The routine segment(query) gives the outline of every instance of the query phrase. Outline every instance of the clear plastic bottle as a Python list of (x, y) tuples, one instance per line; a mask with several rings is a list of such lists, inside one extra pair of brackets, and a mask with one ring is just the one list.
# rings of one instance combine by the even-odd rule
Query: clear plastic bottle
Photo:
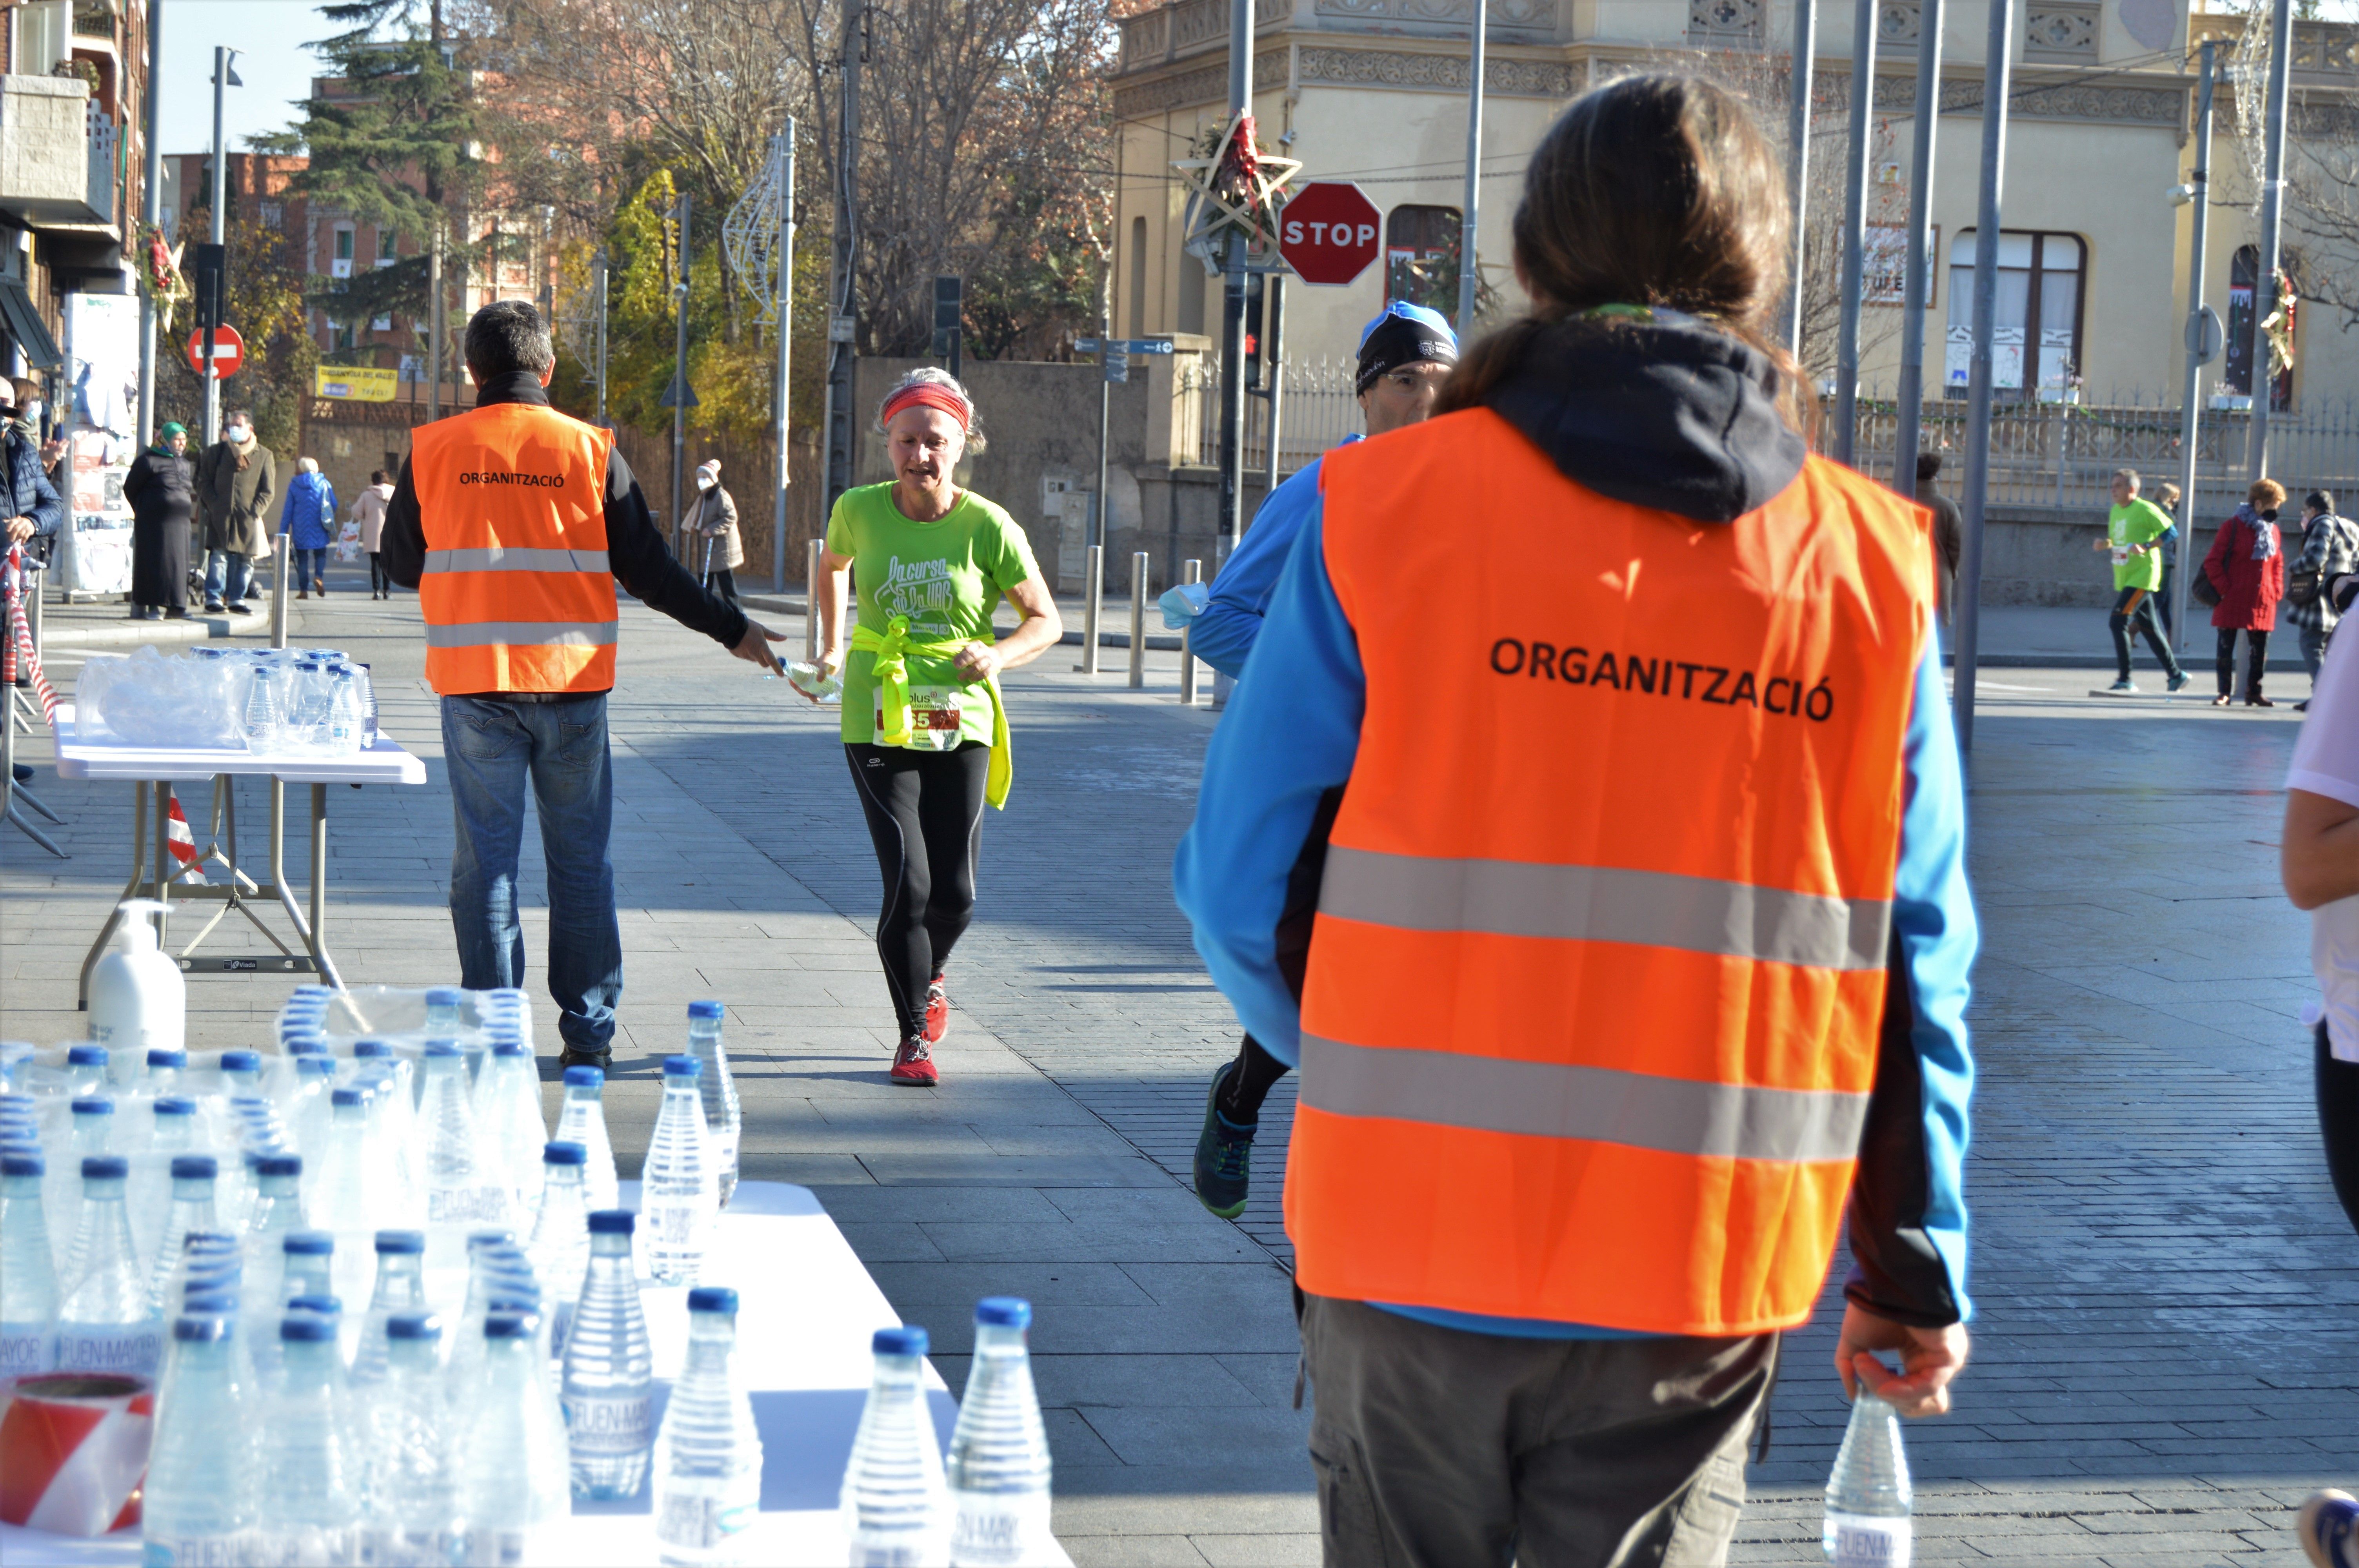
[(123, 1199), (128, 1163), (122, 1156), (91, 1156), (82, 1162), (83, 1200), (75, 1251), (82, 1260), (81, 1273), (60, 1295), (57, 1322), (58, 1369), (152, 1378), (160, 1360), (162, 1321), (134, 1248)]
[(168, 1314), (175, 1307), (168, 1290), (175, 1271), (181, 1266), (189, 1235), (217, 1233), (219, 1224), (215, 1195), (219, 1167), (216, 1157), (207, 1154), (177, 1154), (170, 1159), (171, 1198), (158, 1240), (147, 1270), (148, 1285), (161, 1310)]
[(67, 1094), (78, 1098), (102, 1093), (109, 1080), (109, 1050), (103, 1045), (84, 1044), (69, 1046), (67, 1059)]
[(425, 1175), (429, 1245), (440, 1251), (470, 1229), (513, 1223), (505, 1173), (486, 1169), (486, 1152), (479, 1143), (462, 1054), (454, 1043), (438, 1039), (426, 1046), (425, 1103), (422, 1108), (426, 1140)]
[(278, 1321), (282, 1368), (275, 1390), (262, 1410), (260, 1473), (267, 1481), (257, 1511), (255, 1562), (266, 1564), (340, 1565), (356, 1563), (363, 1462), (344, 1390), (335, 1321), (321, 1314), (290, 1311)]
[(470, 1400), (481, 1368), (484, 1322), (493, 1309), (491, 1303), (515, 1285), (534, 1286), (529, 1265), (508, 1231), (483, 1231), (467, 1238), (468, 1287), (450, 1351), (450, 1373), (454, 1400), (463, 1403)]
[(872, 1339), (875, 1372), (855, 1435), (842, 1490), (839, 1510), (849, 1544), (851, 1568), (920, 1568), (947, 1562), (951, 1513), (943, 1465), (923, 1387), (923, 1365), (930, 1342), (922, 1326), (878, 1329)]
[(285, 726), (287, 711), (285, 674), (271, 663), (257, 663), (251, 673), (244, 716), (244, 728), (248, 750), (258, 754), (285, 751)]
[(30, 1150), (0, 1154), (0, 1379), (31, 1376), (51, 1370), (55, 1361), (55, 1332), (58, 1294), (52, 1248), (43, 1206), (44, 1159)]
[(429, 1039), (442, 1038), (455, 1039), (462, 1026), (461, 1011), (465, 997), (464, 990), (456, 987), (432, 987), (426, 990), (424, 996), (425, 1014), (423, 1032)]
[(1896, 1410), (1862, 1384), (1857, 1388), (1851, 1414), (1827, 1487), (1821, 1545), (1828, 1561), (1838, 1568), (1907, 1568), (1912, 1554), (1912, 1487)]
[(652, 1281), (664, 1285), (693, 1284), (701, 1269), (719, 1206), (715, 1165), (699, 1092), (700, 1065), (692, 1056), (676, 1055), (665, 1058), (662, 1100), (641, 1175), (641, 1212), (646, 1227), (641, 1248)]
[(282, 1239), (283, 1264), (279, 1288), (281, 1300), (289, 1302), (300, 1297), (326, 1297), (335, 1295), (333, 1274), (334, 1236), (325, 1231), (305, 1230), (289, 1232)]
[(189, 1314), (175, 1319), (169, 1379), (159, 1389), (143, 1494), (141, 1528), (147, 1563), (168, 1564), (231, 1563), (249, 1561), (250, 1535), (256, 1522), (257, 1492), (246, 1364), (238, 1353), (235, 1320), (222, 1314)]
[(586, 1152), (579, 1143), (550, 1141), (544, 1148), (545, 1180), (528, 1251), (533, 1269), (550, 1303), (549, 1339), (553, 1354), (561, 1357), (573, 1310), (580, 1296), (589, 1258), (588, 1211), (582, 1176)]
[(332, 1090), (328, 1133), (314, 1162), (319, 1174), (309, 1206), (313, 1221), (321, 1227), (346, 1238), (366, 1235), (375, 1228), (378, 1217), (367, 1162), (369, 1155), (367, 1091), (353, 1087), (340, 1087)]
[(460, 1435), (440, 1367), (441, 1320), (421, 1309), (393, 1314), (382, 1325), (383, 1375), (367, 1405), (370, 1487), (363, 1522), (362, 1562), (374, 1565), (446, 1565), (464, 1562), (464, 1526), (457, 1464)]
[(173, 1260), (158, 1294), (159, 1309), (168, 1318), (185, 1309), (185, 1299), (200, 1291), (218, 1288), (243, 1289), (243, 1247), (238, 1238), (224, 1231), (191, 1231), (182, 1238), (179, 1255)]
[(324, 750), (332, 754), (348, 754), (360, 749), (366, 716), (361, 688), (351, 667), (339, 665), (328, 671), (329, 682), (321, 735)]
[(82, 1271), (80, 1217), (84, 1187), (80, 1174), (82, 1161), (114, 1152), (114, 1101), (104, 1096), (83, 1096), (70, 1102), (70, 1131), (64, 1157), (51, 1164), (47, 1194), (48, 1207), (67, 1244), (60, 1271), (60, 1284), (70, 1287)]
[(1049, 1531), (1051, 1463), (1026, 1344), (1031, 1307), (1020, 1298), (993, 1296), (976, 1306), (974, 1355), (947, 1455), (946, 1469), (954, 1518), (949, 1561), (956, 1568), (1009, 1568), (1033, 1561), (1053, 1539)]
[(742, 1124), (742, 1106), (723, 1037), (724, 1009), (718, 1000), (699, 1000), (689, 1003), (689, 1052), (700, 1063), (699, 1091), (709, 1138), (716, 1163), (718, 1206), (727, 1208), (737, 1183)]
[[(386, 1376), (389, 1324), (397, 1316), (424, 1314), (427, 1304), (423, 1275), (424, 1235), (417, 1230), (379, 1230), (373, 1238), (376, 1265), (373, 1293), (364, 1314), (350, 1374), (355, 1386), (368, 1386), (383, 1381)], [(437, 1319), (435, 1354), (439, 1364), (440, 1329)]]
[(738, 1292), (725, 1288), (698, 1287), (688, 1292), (689, 1339), (683, 1371), (673, 1386), (656, 1449), (656, 1531), (662, 1563), (676, 1568), (717, 1568), (744, 1563), (745, 1533), (759, 1510), (763, 1454), (748, 1396), (734, 1368)]
[(581, 1144), (586, 1151), (584, 1183), (587, 1198), (592, 1211), (617, 1206), (618, 1183), (615, 1162), (603, 1111), (603, 1070), (593, 1066), (573, 1066), (563, 1070), (564, 1093), (555, 1139)]
[(305, 1228), (301, 1192), (302, 1157), (292, 1153), (274, 1152), (255, 1155), (250, 1166), (256, 1193), (243, 1232), (244, 1295), (246, 1314), (244, 1325), (249, 1350), (266, 1379), (276, 1372), (279, 1347), (275, 1315), (283, 1301), (284, 1244), (288, 1233)]
[(796, 661), (788, 665), (787, 671), (788, 679), (796, 688), (821, 704), (840, 704), (842, 699), (842, 682), (841, 674), (812, 661)]
[(531, 1325), (526, 1318), (511, 1314), (495, 1314), (484, 1322), (484, 1373), (479, 1411), (467, 1424), (462, 1497), (470, 1537), (466, 1561), (480, 1564), (528, 1563), (544, 1560), (546, 1531), (570, 1511), (566, 1490), (568, 1432), (551, 1420), (547, 1404), (538, 1395)]
[(159, 1046), (148, 1049), (146, 1054), (145, 1091), (152, 1097), (179, 1096), (187, 1067), (187, 1053), (183, 1048)]
[(261, 1092), (262, 1060), (259, 1053), (250, 1050), (240, 1049), (223, 1052), (219, 1065), (224, 1094), (229, 1097), (258, 1096)]
[(337, 1074), (337, 1059), (322, 1046), (299, 1051), (295, 1059), (297, 1090), (285, 1114), (296, 1150), (309, 1157), (304, 1191), (310, 1195), (325, 1168), (323, 1157), (330, 1138), (332, 1116), (332, 1098)]
[(168, 1155), (190, 1151), (194, 1147), (199, 1107), (195, 1099), (176, 1093), (154, 1098), (150, 1103), (152, 1117), (147, 1152)]
[(400, 1080), (388, 1075), (362, 1079), (370, 1091), (365, 1101), (363, 1163), (368, 1173), (371, 1213), (379, 1227), (417, 1228), (423, 1226), (426, 1210), (423, 1185), (419, 1174), (423, 1154), (408, 1135), (415, 1125), (415, 1108), (406, 1101), (407, 1089)]
[(574, 1496), (600, 1499), (635, 1497), (646, 1479), (651, 1446), (652, 1359), (632, 1260), (632, 1235), (636, 1217), (625, 1210), (600, 1210), (589, 1216), (591, 1254), (582, 1293), (567, 1336), (560, 1395), (571, 1453), (571, 1490)]
[(541, 1108), (539, 1082), (532, 1056), (521, 1038), (508, 1033), (494, 1040), (482, 1078), (476, 1083), (474, 1098), (477, 1121), (497, 1151), (518, 1215), (527, 1214), (542, 1185), (542, 1152), (549, 1136)]

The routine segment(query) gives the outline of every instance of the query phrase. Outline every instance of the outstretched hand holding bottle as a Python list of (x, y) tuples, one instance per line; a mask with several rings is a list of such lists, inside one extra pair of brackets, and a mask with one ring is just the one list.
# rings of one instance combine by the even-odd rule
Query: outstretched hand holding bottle
[[(1905, 1418), (1945, 1414), (1951, 1407), (1949, 1386), (1968, 1361), (1971, 1341), (1962, 1323), (1934, 1328), (1913, 1327), (1875, 1314), (1848, 1302), (1833, 1359), (1848, 1397), (1855, 1398), (1861, 1382)], [(1875, 1353), (1888, 1350), (1899, 1352), (1901, 1366), (1897, 1376)]]

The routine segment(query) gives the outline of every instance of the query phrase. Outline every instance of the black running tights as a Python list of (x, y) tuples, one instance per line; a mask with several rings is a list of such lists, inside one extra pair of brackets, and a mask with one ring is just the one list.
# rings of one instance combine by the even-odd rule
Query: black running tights
[(971, 920), (976, 894), (976, 861), (991, 748), (972, 741), (952, 752), (926, 752), (865, 743), (848, 743), (845, 748), (882, 872), (884, 901), (876, 934), (878, 951), (903, 1038), (922, 1033), (928, 985), (941, 971), (954, 945)]
[(2332, 1054), (2325, 1022), (2316, 1026), (2316, 1091), (2324, 1149), (2332, 1186), (2354, 1228), (2359, 1230), (2359, 1064), (2339, 1060)]

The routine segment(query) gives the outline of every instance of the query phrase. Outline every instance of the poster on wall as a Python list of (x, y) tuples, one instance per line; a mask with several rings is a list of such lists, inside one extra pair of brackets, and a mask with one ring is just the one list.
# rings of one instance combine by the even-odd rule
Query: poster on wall
[(65, 503), (70, 527), (64, 531), (61, 568), (62, 587), (69, 591), (98, 594), (128, 593), (131, 584), (132, 514), (123, 491), (127, 470), (127, 445), (103, 430), (81, 428), (70, 435)]
[(60, 411), (67, 423), (68, 463), (62, 489), (67, 520), (59, 553), (61, 587), (71, 592), (103, 594), (127, 593), (131, 584), (132, 516), (122, 492), (136, 439), (138, 356), (138, 301), (136, 296), (71, 293), (62, 297), (67, 393)]

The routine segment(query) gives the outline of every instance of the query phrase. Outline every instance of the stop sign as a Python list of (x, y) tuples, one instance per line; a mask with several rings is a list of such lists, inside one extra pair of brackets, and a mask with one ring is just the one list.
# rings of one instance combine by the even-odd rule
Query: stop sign
[[(223, 325), (215, 328), (213, 348), (214, 379), (221, 380), (234, 376), (242, 367), (245, 347), (242, 337), (234, 328)], [(190, 334), (187, 351), (187, 358), (192, 371), (202, 376), (204, 334), (201, 330)]]
[(1337, 287), (1353, 283), (1379, 254), (1380, 211), (1354, 183), (1320, 180), (1306, 185), (1285, 205), (1279, 219), (1279, 251), (1303, 282)]

